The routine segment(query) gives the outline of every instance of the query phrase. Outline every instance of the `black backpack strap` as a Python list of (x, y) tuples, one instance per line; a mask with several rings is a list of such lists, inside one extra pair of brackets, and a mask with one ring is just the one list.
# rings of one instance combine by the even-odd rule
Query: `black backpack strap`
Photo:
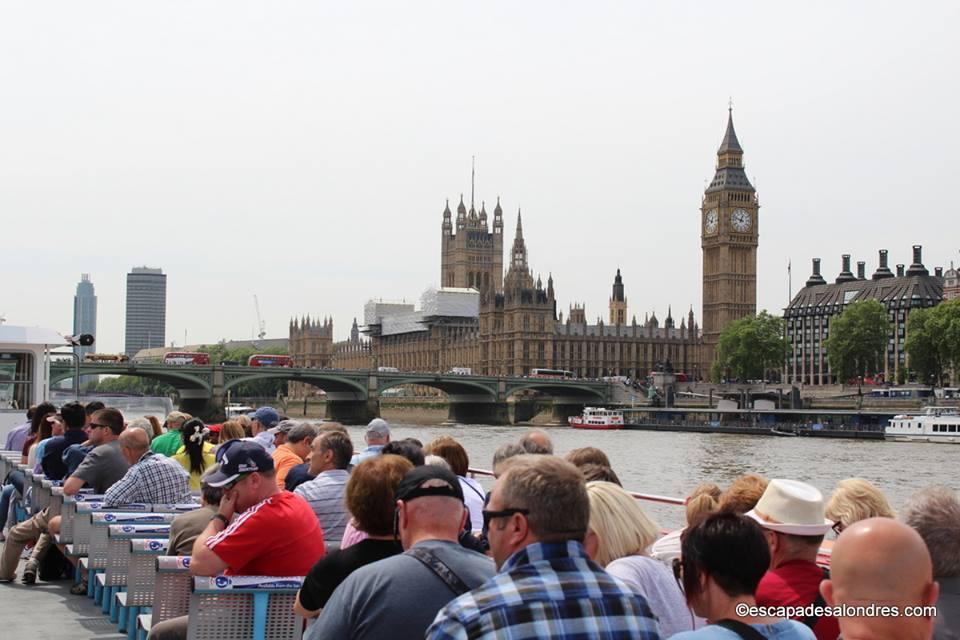
[[(804, 617), (800, 622), (812, 630), (819, 620), (819, 616), (813, 613), (812, 615)], [(826, 602), (818, 587), (817, 596), (813, 603), (814, 608), (826, 606)], [(830, 572), (828, 568), (823, 568), (823, 579), (830, 579)]]
[(454, 571), (434, 554), (430, 551), (422, 547), (413, 547), (404, 553), (420, 561), (436, 575), (458, 596), (470, 590), (470, 589)]
[(745, 640), (767, 640), (765, 636), (751, 626), (741, 621), (732, 619), (723, 619), (713, 623), (717, 626), (722, 627), (735, 633)]

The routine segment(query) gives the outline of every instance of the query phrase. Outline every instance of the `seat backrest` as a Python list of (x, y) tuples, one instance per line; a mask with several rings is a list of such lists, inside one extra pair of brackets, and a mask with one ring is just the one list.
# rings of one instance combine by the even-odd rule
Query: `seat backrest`
[(202, 506), (198, 503), (178, 503), (176, 504), (157, 504), (151, 505), (153, 511), (163, 513), (182, 513), (194, 510)]
[[(99, 569), (105, 568), (106, 562), (109, 526), (119, 524), (162, 524), (170, 522), (174, 516), (170, 514), (160, 514), (149, 512), (137, 512), (115, 511), (111, 510), (91, 513), (91, 529), (88, 552), (88, 568)], [(115, 509), (127, 509), (126, 505)], [(134, 505), (138, 507), (145, 507), (148, 505)]]
[(302, 583), (303, 577), (239, 576), (219, 576), (215, 577), (195, 577), (193, 594), (190, 599), (188, 637), (194, 640), (224, 640), (236, 638), (251, 638), (255, 640), (299, 640), (302, 635), (304, 620), (292, 612), (297, 591)]
[(74, 519), (78, 511), (79, 504), (92, 504), (102, 502), (103, 495), (84, 493), (82, 489), (81, 492), (70, 496), (63, 496), (63, 504), (61, 508), (61, 525), (60, 540), (64, 543), (70, 543), (74, 541), (75, 535), (75, 526)]
[[(89, 548), (91, 529), (91, 524), (92, 514), (102, 508), (102, 502), (92, 501), (76, 501), (72, 503), (76, 511), (72, 521), (72, 539), (75, 555), (87, 555)], [(65, 502), (65, 508), (70, 509), (70, 503)]]
[(62, 515), (62, 507), (64, 499), (63, 490), (62, 486), (52, 486), (51, 491), (50, 502), (48, 507), (51, 516)]
[(190, 591), (192, 582), (189, 570), (190, 556), (158, 556), (156, 560), (156, 574), (154, 588), (152, 610), (152, 625), (176, 617), (187, 615), (189, 610)]
[(34, 504), (36, 512), (39, 512), (47, 508), (50, 504), (53, 483), (50, 479), (42, 478), (34, 492)]
[(139, 538), (153, 538), (169, 535), (170, 526), (166, 524), (147, 525), (143, 524), (135, 525), (122, 524), (108, 526), (108, 539), (105, 563), (105, 585), (110, 586), (121, 586), (127, 583), (128, 574), (131, 556), (130, 541)]
[(165, 538), (138, 538), (129, 540), (128, 546), (130, 555), (129, 566), (127, 573), (127, 605), (134, 607), (147, 607), (152, 606), (155, 582), (157, 573), (156, 561), (157, 557), (166, 554), (169, 541)]

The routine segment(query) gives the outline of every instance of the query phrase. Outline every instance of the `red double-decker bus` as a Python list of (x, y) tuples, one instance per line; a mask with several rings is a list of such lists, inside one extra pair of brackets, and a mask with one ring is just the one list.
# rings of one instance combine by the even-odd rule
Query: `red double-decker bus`
[(168, 365), (208, 365), (210, 362), (208, 353), (198, 352), (168, 352), (163, 359), (163, 364)]
[(257, 354), (249, 357), (247, 365), (253, 367), (293, 367), (294, 365), (292, 357), (285, 355), (279, 355)]

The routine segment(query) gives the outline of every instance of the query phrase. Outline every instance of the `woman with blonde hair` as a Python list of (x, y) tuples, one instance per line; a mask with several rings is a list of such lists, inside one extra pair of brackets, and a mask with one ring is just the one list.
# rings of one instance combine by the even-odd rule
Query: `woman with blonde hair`
[(684, 600), (683, 594), (670, 570), (660, 562), (650, 557), (647, 550), (659, 534), (659, 527), (643, 510), (631, 495), (614, 483), (596, 481), (586, 484), (590, 507), (589, 530), (584, 543), (587, 553), (610, 574), (626, 582), (646, 599), (652, 611), (659, 618), (661, 634), (665, 638), (682, 631), (694, 629), (694, 619)]
[(855, 522), (874, 517), (883, 517), (894, 518), (895, 514), (882, 492), (873, 484), (863, 478), (849, 478), (839, 482), (825, 508), (825, 517), (834, 522), (833, 530), (838, 534)]

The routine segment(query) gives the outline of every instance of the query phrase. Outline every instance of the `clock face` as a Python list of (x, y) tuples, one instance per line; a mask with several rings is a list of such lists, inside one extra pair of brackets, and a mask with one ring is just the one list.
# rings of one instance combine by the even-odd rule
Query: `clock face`
[(747, 210), (740, 208), (734, 210), (731, 216), (731, 223), (734, 229), (739, 232), (745, 232), (750, 229), (752, 221), (751, 215)]
[(704, 229), (707, 234), (711, 234), (716, 232), (718, 225), (718, 214), (716, 209), (711, 209), (705, 214), (704, 225)]

